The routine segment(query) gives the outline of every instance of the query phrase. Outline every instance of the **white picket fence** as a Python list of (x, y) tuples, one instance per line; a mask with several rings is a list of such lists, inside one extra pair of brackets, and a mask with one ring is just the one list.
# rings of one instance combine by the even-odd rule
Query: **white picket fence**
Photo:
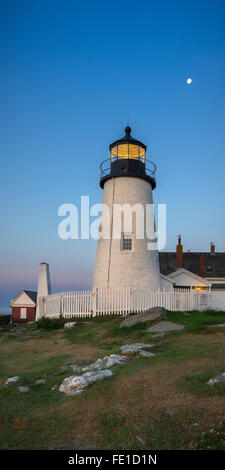
[(136, 289), (125, 287), (124, 288), (112, 289), (109, 288), (59, 293), (47, 296), (42, 299), (42, 315), (49, 317), (57, 317), (61, 315), (65, 318), (99, 316), (116, 314), (117, 315), (122, 315), (135, 312), (138, 313), (152, 307), (161, 306), (168, 310), (175, 311), (202, 310), (210, 307), (210, 292), (180, 289), (169, 291), (152, 291), (149, 289)]

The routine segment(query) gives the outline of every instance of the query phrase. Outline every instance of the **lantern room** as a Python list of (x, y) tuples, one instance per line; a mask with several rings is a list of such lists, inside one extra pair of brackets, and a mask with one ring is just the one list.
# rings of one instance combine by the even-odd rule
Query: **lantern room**
[(110, 154), (111, 162), (118, 158), (123, 159), (137, 159), (145, 163), (146, 146), (141, 142), (135, 139), (131, 135), (131, 129), (128, 125), (125, 129), (125, 136), (122, 138), (116, 141), (109, 146), (110, 150)]
[(103, 161), (100, 167), (101, 173), (100, 186), (103, 188), (106, 181), (111, 178), (127, 176), (128, 177), (135, 177), (144, 179), (150, 182), (153, 190), (156, 185), (155, 179), (156, 165), (151, 161), (146, 159), (146, 152), (147, 148), (145, 144), (131, 136), (131, 129), (128, 125), (125, 129), (125, 136), (109, 145), (110, 154), (110, 158)]

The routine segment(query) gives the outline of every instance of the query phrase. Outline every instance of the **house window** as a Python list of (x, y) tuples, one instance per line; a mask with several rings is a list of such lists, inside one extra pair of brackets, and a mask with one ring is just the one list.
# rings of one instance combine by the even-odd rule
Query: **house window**
[(20, 311), (20, 318), (22, 319), (26, 319), (27, 317), (27, 309), (25, 308), (21, 308)]
[(207, 269), (206, 267), (207, 271), (208, 272), (212, 272), (213, 271), (213, 267), (211, 265), (207, 265)]
[(132, 249), (132, 234), (130, 233), (123, 233), (122, 236), (122, 251), (131, 251)]

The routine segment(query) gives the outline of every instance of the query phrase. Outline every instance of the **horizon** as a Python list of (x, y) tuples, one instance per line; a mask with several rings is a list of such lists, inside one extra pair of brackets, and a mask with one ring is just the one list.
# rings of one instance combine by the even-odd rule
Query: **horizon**
[[(183, 250), (183, 254), (188, 253), (189, 253), (210, 254), (210, 250), (206, 251)], [(0, 308), (0, 314), (7, 314), (11, 312), (11, 307), (9, 306), (3, 306), (1, 307)], [(60, 292), (64, 292), (70, 289), (64, 289), (58, 290), (54, 288), (54, 285), (51, 285), (53, 294), (54, 293)], [(9, 302), (14, 298), (23, 290), (28, 290), (28, 289), (24, 288), (20, 288), (17, 292), (13, 297), (9, 299)], [(176, 247), (175, 245), (175, 250), (171, 250), (167, 251), (168, 253), (176, 253)], [(225, 254), (225, 251), (215, 251), (215, 254), (221, 254), (219, 253)], [(80, 287), (75, 290), (83, 290), (87, 289), (87, 287)], [(37, 284), (36, 282), (36, 287), (33, 288), (35, 289), (29, 289), (32, 291), (38, 292), (37, 291)], [(162, 252), (167, 252), (165, 251), (167, 250), (159, 250)], [(50, 276), (51, 274), (51, 267), (49, 267), (50, 269)], [(37, 270), (37, 279), (38, 277), (38, 268)], [(71, 290), (74, 290), (72, 285)], [(210, 278), (210, 274), (209, 276), (205, 276)], [(91, 285), (88, 287), (91, 288)]]
[[(0, 312), (9, 308), (8, 303), (21, 290), (36, 290), (39, 264), (44, 259), (49, 263), (53, 292), (91, 287), (97, 242), (93, 240), (60, 240), (57, 233), (59, 221), (58, 209), (61, 204), (70, 203), (79, 205), (80, 195), (89, 195), (91, 203), (102, 202), (102, 191), (99, 186), (99, 164), (109, 156), (108, 145), (124, 135), (124, 127), (129, 123), (134, 137), (147, 145), (147, 157), (157, 164), (156, 188), (153, 192), (154, 204), (167, 204), (167, 243), (164, 251), (175, 252), (178, 232), (182, 234), (182, 245), (194, 252), (209, 252), (211, 240), (215, 243), (217, 253), (225, 253), (224, 235), (225, 221), (223, 216), (225, 197), (224, 176), (225, 172), (224, 143), (225, 118), (224, 113), (224, 56), (225, 34), (224, 30), (225, 6), (220, 1), (190, 2), (186, 4), (176, 1), (155, 3), (143, 1), (136, 6), (135, 1), (115, 2), (112, 6), (100, 1), (98, 5), (64, 2), (60, 1), (39, 5), (25, 1), (9, 3), (2, 6), (0, 51), (2, 68), (0, 93), (1, 97), (1, 144), (2, 166), (1, 196), (2, 206), (0, 294)], [(192, 83), (186, 84), (190, 76)]]

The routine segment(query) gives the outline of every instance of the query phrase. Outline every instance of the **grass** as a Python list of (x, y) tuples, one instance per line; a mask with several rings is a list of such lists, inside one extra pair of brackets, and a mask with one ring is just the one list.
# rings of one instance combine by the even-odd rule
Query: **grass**
[[(0, 449), (7, 449), (197, 449), (225, 449), (225, 417), (224, 406), (225, 384), (207, 385), (207, 381), (217, 373), (224, 372), (225, 355), (224, 328), (209, 328), (210, 325), (225, 322), (225, 312), (191, 312), (189, 317), (180, 312), (167, 312), (168, 319), (184, 325), (184, 330), (168, 333), (162, 338), (156, 338), (146, 331), (148, 324), (139, 324), (130, 328), (120, 328), (121, 318), (102, 318), (88, 319), (88, 322), (78, 320), (75, 328), (70, 330), (37, 330), (35, 324), (23, 326), (24, 332), (18, 336), (13, 335), (9, 327), (3, 325), (0, 336), (0, 382), (13, 375), (20, 375), (20, 382), (6, 388), (0, 385)], [(132, 355), (126, 364), (112, 367), (113, 376), (93, 384), (80, 396), (68, 397), (58, 391), (59, 384), (73, 372), (62, 367), (69, 363), (80, 364), (88, 364), (105, 355), (119, 353), (121, 345), (134, 342), (152, 343), (157, 353), (155, 357), (149, 358)], [(19, 384), (29, 386), (30, 392), (22, 394), (18, 389)], [(35, 384), (36, 379), (44, 378), (47, 383), (40, 385)]]
[(225, 312), (219, 312), (208, 310), (207, 311), (197, 312), (195, 311), (191, 312), (187, 312), (189, 316), (184, 315), (183, 312), (172, 312), (168, 313), (168, 319), (185, 325), (185, 332), (204, 333), (208, 332), (209, 334), (213, 331), (207, 328), (208, 326), (223, 323), (225, 322)]
[(185, 389), (189, 390), (189, 391), (197, 396), (203, 396), (211, 397), (219, 395), (225, 396), (225, 387), (223, 383), (217, 383), (209, 387), (207, 383), (211, 377), (221, 372), (221, 369), (210, 368), (206, 368), (205, 370), (199, 373), (194, 374), (190, 375), (185, 375), (178, 381), (178, 385), (179, 385)]

